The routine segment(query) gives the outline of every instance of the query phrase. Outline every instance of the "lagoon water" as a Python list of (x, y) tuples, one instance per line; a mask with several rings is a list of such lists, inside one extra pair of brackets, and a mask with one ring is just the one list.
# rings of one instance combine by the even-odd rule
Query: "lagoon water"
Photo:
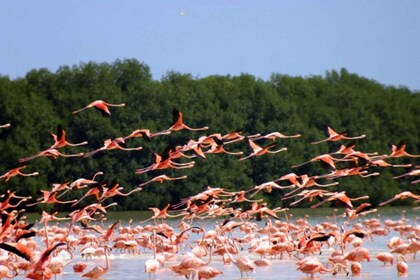
[[(374, 236), (373, 242), (368, 237), (362, 245), (370, 250), (371, 262), (362, 261), (362, 274), (358, 276), (346, 276), (343, 272), (334, 276), (329, 273), (321, 275), (317, 273), (313, 279), (379, 279), (383, 280), (400, 279), (420, 279), (420, 256), (415, 260), (411, 254), (407, 255), (407, 262), (410, 270), (406, 276), (398, 276), (396, 268), (396, 259), (393, 266), (385, 266), (374, 257), (378, 252), (390, 252), (386, 245), (391, 237), (400, 235), (399, 233), (391, 230), (387, 236)], [(153, 256), (150, 252), (142, 252), (138, 255), (129, 255), (112, 252), (110, 259), (110, 271), (101, 279), (149, 279), (148, 275), (144, 273), (144, 262)], [(296, 269), (295, 259), (290, 260), (286, 256), (284, 260), (270, 259), (271, 265), (267, 267), (257, 267), (256, 272), (248, 275), (247, 279), (259, 279), (263, 280), (276, 279), (306, 279), (311, 278)], [(397, 220), (402, 218), (406, 219), (406, 223), (416, 226), (420, 215), (420, 211), (415, 211), (410, 208), (390, 207), (381, 209), (377, 212), (360, 218), (353, 222), (360, 222), (369, 218), (378, 218), (382, 223), (387, 219)], [(326, 221), (333, 222), (334, 209), (292, 209), (291, 222), (309, 214), (308, 220), (312, 226)], [(129, 220), (133, 219), (134, 225), (150, 216), (150, 212), (110, 212), (107, 222), (112, 223), (120, 219), (122, 225), (127, 225)], [(214, 279), (240, 279), (240, 272), (233, 264), (223, 265), (220, 256), (214, 256), (210, 265), (224, 272)], [(158, 270), (156, 279), (187, 279), (176, 274), (166, 267), (172, 264), (179, 264), (184, 256), (178, 252), (178, 255), (165, 263), (165, 267)], [(82, 260), (80, 254), (76, 249), (74, 260), (64, 268), (64, 273), (56, 278), (65, 280), (82, 279), (81, 274), (72, 272), (72, 263)], [(216, 221), (210, 220), (200, 220), (192, 224), (198, 226), (202, 225), (207, 229), (211, 229)], [(105, 266), (105, 261), (102, 257), (88, 261), (88, 269), (97, 265)], [(333, 250), (324, 248), (318, 257), (326, 264), (326, 259)], [(180, 220), (169, 220), (166, 222), (175, 228)], [(260, 257), (253, 255), (249, 255), (246, 248), (239, 254), (248, 254), (250, 258), (254, 260)], [(335, 219), (340, 226), (346, 219), (339, 217)], [(234, 232), (234, 236), (242, 236), (238, 230)], [(201, 237), (191, 233), (191, 239)], [(262, 220), (260, 226), (265, 226)], [(335, 213), (340, 213), (341, 209)]]

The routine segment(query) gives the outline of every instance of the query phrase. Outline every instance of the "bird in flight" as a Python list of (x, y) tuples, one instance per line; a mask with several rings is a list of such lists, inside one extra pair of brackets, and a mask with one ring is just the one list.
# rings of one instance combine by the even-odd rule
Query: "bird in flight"
[(108, 103), (102, 100), (95, 100), (83, 108), (72, 112), (73, 115), (77, 114), (85, 110), (93, 107), (100, 111), (104, 116), (110, 116), (111, 114), (108, 107), (123, 107), (127, 105), (125, 103), (119, 104), (114, 104)]

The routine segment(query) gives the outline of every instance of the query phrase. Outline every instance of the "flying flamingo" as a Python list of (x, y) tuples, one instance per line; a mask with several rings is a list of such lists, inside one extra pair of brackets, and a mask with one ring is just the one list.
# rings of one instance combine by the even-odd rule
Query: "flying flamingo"
[(94, 176), (90, 179), (80, 178), (70, 183), (70, 188), (74, 188), (78, 189), (85, 188), (93, 184), (97, 184), (96, 177), (100, 175), (103, 175), (103, 172), (99, 171), (94, 174)]
[(346, 208), (345, 210), (345, 214), (348, 218), (349, 220), (353, 220), (357, 218), (359, 215), (359, 214), (363, 215), (367, 215), (366, 214), (375, 212), (378, 210), (372, 204), (368, 203), (363, 203), (360, 205), (355, 209)]
[(109, 110), (108, 106), (113, 107), (123, 107), (127, 105), (125, 103), (119, 104), (114, 104), (108, 103), (104, 101), (100, 100), (97, 100), (90, 103), (90, 104), (83, 108), (72, 112), (73, 115), (80, 113), (80, 112), (93, 107), (100, 111), (104, 116), (110, 116), (111, 114), (111, 112)]
[(25, 165), (13, 169), (0, 176), (0, 179), (2, 179), (4, 178), (6, 182), (9, 181), (10, 178), (14, 176), (20, 175), (21, 176), (34, 176), (39, 175), (39, 172), (27, 173), (22, 173), (20, 170), (27, 167), (27, 165)]
[(138, 187), (142, 187), (150, 183), (154, 182), (161, 183), (161, 184), (165, 181), (171, 181), (185, 179), (188, 177), (186, 175), (177, 177), (168, 177), (167, 175), (163, 174), (158, 176), (157, 176), (145, 182), (138, 185)]
[(407, 157), (411, 157), (415, 158), (420, 157), (420, 155), (416, 155), (410, 154), (405, 151), (406, 147), (406, 145), (403, 140), (397, 145), (391, 145), (391, 154), (385, 157), (390, 158), (397, 158), (406, 156)]
[(223, 153), (231, 155), (241, 155), (244, 153), (242, 152), (232, 152), (228, 151), (224, 148), (225, 146), (225, 145), (224, 141), (217, 138), (214, 138), (214, 141), (211, 143), (210, 148), (203, 153), (212, 153), (214, 154)]
[(186, 125), (183, 121), (183, 116), (182, 112), (178, 111), (177, 109), (173, 108), (172, 115), (173, 113), (173, 122), (171, 127), (164, 131), (178, 131), (186, 129), (186, 130), (195, 131), (208, 130), (208, 128), (207, 126), (199, 128), (192, 128)]
[(352, 137), (348, 137), (347, 134), (348, 133), (347, 131), (340, 133), (335, 132), (333, 129), (328, 126), (326, 126), (325, 125), (326, 133), (328, 136), (328, 138), (318, 141), (310, 143), (312, 144), (316, 144), (328, 141), (338, 141), (344, 139), (352, 140), (353, 139), (360, 139), (365, 137), (367, 136), (363, 134), (363, 135)]
[(28, 207), (36, 205), (41, 203), (48, 204), (63, 204), (74, 203), (78, 200), (77, 199), (69, 201), (58, 201), (56, 197), (57, 196), (57, 192), (52, 192), (45, 190), (40, 190), (40, 191), (43, 195), (43, 197), (38, 198), (36, 202), (29, 204), (27, 204)]
[(190, 168), (194, 167), (195, 163), (194, 161), (183, 163), (179, 163), (172, 161), (170, 156), (169, 155), (161, 156), (155, 153), (153, 155), (153, 163), (145, 168), (137, 169), (134, 174), (140, 174), (153, 170), (161, 170), (169, 168), (178, 169)]
[(397, 194), (392, 198), (379, 204), (379, 206), (383, 206), (395, 200), (400, 199), (412, 198), (417, 201), (418, 200), (420, 200), (420, 195), (416, 195), (409, 191), (405, 191), (398, 194)]
[(289, 135), (285, 135), (279, 132), (272, 132), (265, 135), (259, 136), (248, 136), (247, 138), (252, 140), (267, 139), (274, 141), (278, 138), (282, 139), (291, 138), (297, 138), (301, 137), (301, 134)]
[(281, 152), (287, 150), (287, 148), (283, 148), (274, 151), (270, 150), (268, 150), (276, 145), (276, 143), (268, 145), (269, 146), (264, 147), (264, 148), (258, 145), (250, 139), (248, 139), (250, 147), (252, 148), (253, 152), (247, 156), (239, 159), (241, 161), (249, 158), (255, 156), (259, 156), (263, 155), (267, 153), (272, 153), (272, 154)]
[(336, 167), (335, 162), (338, 161), (351, 161), (351, 159), (341, 159), (332, 157), (330, 154), (324, 154), (315, 157), (308, 161), (295, 165), (292, 166), (292, 168), (296, 168), (312, 162), (316, 162), (317, 161), (321, 163), (322, 167), (324, 167), (327, 169), (331, 169), (336, 170)]
[(32, 156), (21, 158), (19, 160), (20, 163), (32, 160), (39, 157), (53, 157), (51, 158), (56, 159), (59, 157), (79, 157), (84, 156), (84, 153), (70, 154), (64, 154), (55, 149), (50, 149), (43, 150)]
[(68, 146), (79, 146), (88, 144), (88, 142), (86, 141), (79, 143), (69, 143), (66, 139), (66, 133), (62, 126), (58, 124), (57, 129), (57, 134), (52, 134), (53, 138), (55, 143), (50, 147), (50, 149), (54, 149), (63, 147)]
[(136, 151), (144, 149), (142, 148), (144, 147), (126, 148), (124, 138), (120, 137), (113, 140), (109, 139), (108, 139), (104, 141), (104, 146), (102, 147), (85, 154), (84, 157), (88, 157), (93, 155), (97, 153), (98, 152), (106, 150), (112, 150), (117, 149), (127, 151)]
[(420, 176), (420, 168), (416, 168), (418, 169), (414, 169), (409, 172), (403, 174), (398, 176), (395, 176), (392, 178), (397, 179), (407, 176)]
[(310, 203), (311, 202), (312, 202), (315, 197), (321, 197), (325, 194), (330, 193), (326, 190), (317, 189), (315, 190), (304, 190), (297, 194), (295, 194), (291, 196), (283, 197), (282, 200), (293, 198), (297, 196), (302, 196), (301, 198), (289, 204), (290, 207), (299, 203), (303, 200), (308, 198)]
[(337, 200), (341, 202), (346, 206), (344, 207), (353, 208), (353, 206), (351, 202), (352, 201), (363, 199), (369, 199), (369, 196), (363, 196), (355, 198), (351, 198), (346, 195), (344, 190), (341, 192), (331, 193), (331, 197), (330, 195), (327, 199), (325, 199), (318, 203), (311, 206), (311, 208), (315, 208), (320, 206), (330, 201)]
[(7, 128), (11, 127), (11, 124), (10, 123), (6, 123), (8, 124), (0, 125), (0, 129), (3, 128)]
[(149, 141), (151, 140), (151, 138), (161, 135), (167, 135), (171, 133), (171, 131), (165, 131), (153, 133), (148, 129), (136, 129), (127, 136), (124, 137), (124, 140), (126, 140), (130, 138), (135, 138), (142, 137)]
[(116, 183), (110, 188), (103, 187), (103, 193), (100, 198), (99, 202), (103, 202), (105, 199), (116, 196), (116, 195), (121, 196), (128, 196), (135, 192), (141, 191), (143, 189), (139, 188), (135, 188), (129, 192), (127, 193), (123, 193), (119, 192), (124, 188), (122, 187), (120, 187), (118, 183)]
[(90, 278), (91, 279), (95, 279), (100, 278), (109, 271), (109, 265), (108, 252), (108, 247), (106, 244), (103, 248), (105, 257), (105, 262), (106, 262), (105, 266), (96, 266), (91, 269), (87, 272), (83, 274), (82, 273), (82, 277)]

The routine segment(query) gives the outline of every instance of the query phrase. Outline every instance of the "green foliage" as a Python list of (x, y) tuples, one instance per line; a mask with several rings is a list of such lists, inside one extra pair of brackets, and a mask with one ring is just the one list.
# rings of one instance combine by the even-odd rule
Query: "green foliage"
[[(176, 131), (168, 135), (155, 137), (149, 142), (142, 138), (126, 139), (127, 147), (144, 147), (141, 151), (101, 151), (89, 158), (38, 158), (29, 162), (25, 172), (40, 171), (37, 177), (13, 177), (8, 182), (0, 181), (0, 190), (13, 189), (24, 195), (39, 197), (38, 190), (51, 188), (52, 183), (70, 182), (80, 178), (90, 178), (98, 171), (104, 172), (103, 182), (119, 182), (125, 193), (153, 177), (162, 174), (173, 176), (188, 175), (186, 180), (150, 184), (142, 191), (127, 197), (116, 197), (108, 199), (119, 203), (118, 210), (139, 210), (179, 203), (181, 199), (197, 194), (209, 187), (222, 187), (232, 191), (248, 189), (291, 172), (313, 176), (328, 173), (315, 162), (294, 170), (291, 166), (308, 160), (320, 154), (333, 152), (346, 142), (311, 145), (310, 142), (326, 138), (322, 126), (329, 125), (339, 132), (348, 130), (349, 135), (367, 134), (367, 138), (357, 141), (356, 150), (381, 154), (390, 154), (389, 143), (396, 144), (404, 140), (410, 153), (419, 155), (420, 94), (401, 87), (387, 87), (343, 69), (327, 72), (325, 76), (297, 77), (275, 74), (266, 82), (251, 75), (194, 77), (189, 74), (170, 72), (159, 81), (153, 80), (148, 66), (133, 59), (118, 60), (111, 64), (90, 62), (76, 66), (63, 66), (53, 73), (45, 69), (33, 70), (21, 79), (12, 80), (0, 75), (0, 124), (11, 123), (13, 127), (0, 130), (0, 174), (20, 165), (17, 159), (35, 154), (53, 145), (52, 135), (60, 123), (66, 131), (68, 141), (74, 143), (89, 141), (87, 146), (59, 148), (64, 153), (88, 152), (103, 146), (105, 140), (126, 136), (136, 129), (148, 128), (153, 132), (163, 131), (172, 125), (172, 108), (182, 111), (185, 123), (192, 127), (209, 126), (209, 131)], [(224, 134), (240, 130), (245, 135), (278, 131), (286, 135), (301, 134), (301, 139), (277, 139), (275, 148), (288, 147), (288, 151), (273, 155), (269, 154), (238, 162), (238, 156), (223, 154), (207, 154), (207, 158), (179, 159), (179, 163), (193, 160), (197, 163), (190, 169), (154, 171), (146, 174), (135, 174), (135, 170), (152, 164), (152, 153), (161, 154), (168, 145), (184, 145), (191, 139), (197, 140), (201, 136), (216, 133)], [(349, 196), (369, 195), (372, 203), (378, 203), (406, 189), (419, 194), (419, 185), (410, 185), (409, 178), (392, 179), (408, 170), (376, 168), (368, 172), (381, 172), (380, 176), (363, 179), (355, 176), (338, 179), (341, 185), (335, 190), (345, 190)], [(111, 117), (104, 117), (94, 108), (72, 116), (73, 111), (82, 108), (94, 100), (102, 100), (112, 103), (127, 103), (125, 108), (111, 108)], [(261, 193), (256, 197), (263, 197), (273, 206), (288, 206), (279, 200), (289, 190), (274, 190), (270, 193)], [(251, 150), (246, 139), (226, 146), (227, 151), (242, 151), (246, 156)], [(79, 198), (84, 192), (78, 189), (62, 198), (69, 199)], [(393, 164), (416, 163), (408, 158), (392, 159)], [(262, 146), (274, 143), (267, 139), (257, 141)], [(344, 168), (349, 164), (339, 163)], [(62, 207), (71, 211), (69, 206)]]

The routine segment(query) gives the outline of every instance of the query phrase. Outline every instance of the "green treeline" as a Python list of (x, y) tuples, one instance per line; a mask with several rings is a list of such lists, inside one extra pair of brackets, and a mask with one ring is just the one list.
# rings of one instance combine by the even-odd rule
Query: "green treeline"
[[(139, 210), (179, 203), (180, 199), (199, 193), (208, 187), (224, 187), (228, 190), (246, 190), (291, 172), (299, 174), (318, 175), (329, 173), (317, 161), (293, 170), (292, 165), (304, 162), (318, 155), (333, 152), (349, 141), (329, 142), (313, 145), (309, 143), (326, 138), (323, 126), (328, 125), (338, 132), (348, 131), (348, 136), (366, 134), (366, 138), (357, 140), (355, 150), (390, 154), (390, 145), (405, 141), (409, 154), (420, 154), (419, 136), (420, 120), (420, 94), (403, 87), (386, 86), (344, 70), (327, 72), (325, 76), (295, 77), (274, 73), (268, 82), (247, 74), (237, 76), (214, 76), (195, 78), (188, 74), (170, 72), (159, 81), (153, 80), (149, 67), (135, 60), (118, 60), (113, 63), (87, 63), (72, 67), (64, 66), (54, 73), (44, 69), (32, 70), (23, 78), (12, 80), (5, 76), (0, 76), (0, 124), (11, 123), (11, 127), (0, 130), (0, 174), (21, 165), (18, 158), (30, 156), (48, 148), (54, 143), (51, 135), (59, 124), (65, 129), (68, 141), (74, 143), (89, 141), (87, 146), (59, 148), (65, 154), (88, 152), (103, 146), (105, 140), (125, 136), (136, 129), (147, 128), (154, 132), (165, 130), (172, 125), (172, 109), (176, 108), (183, 113), (184, 122), (191, 127), (209, 126), (207, 131), (178, 131), (146, 141), (143, 137), (127, 139), (127, 147), (144, 147), (141, 151), (106, 150), (87, 158), (50, 158), (42, 157), (31, 160), (22, 172), (26, 173), (38, 171), (41, 175), (32, 177), (17, 176), (0, 183), (0, 193), (14, 189), (18, 195), (29, 195), (35, 199), (41, 196), (39, 190), (50, 190), (53, 183), (71, 182), (79, 178), (90, 178), (98, 171), (105, 172), (100, 180), (121, 185), (125, 193), (157, 175), (164, 174), (172, 177), (186, 175), (188, 179), (147, 185), (144, 190), (127, 197), (114, 197), (114, 201), (119, 203), (118, 210)], [(184, 145), (188, 140), (215, 133), (224, 134), (241, 129), (245, 135), (278, 131), (286, 135), (301, 134), (301, 138), (277, 140), (276, 148), (287, 147), (287, 152), (268, 154), (238, 162), (238, 156), (223, 154), (208, 154), (207, 158), (179, 159), (179, 163), (195, 159), (195, 168), (188, 169), (155, 171), (137, 175), (134, 170), (151, 165), (153, 153), (161, 154), (168, 145)], [(371, 203), (379, 203), (404, 190), (419, 194), (420, 185), (409, 184), (414, 178), (408, 176), (397, 180), (392, 178), (411, 169), (370, 167), (369, 172), (381, 172), (380, 176), (365, 178), (354, 176), (337, 179), (340, 185), (328, 188), (333, 191), (344, 191), (350, 196), (369, 195)], [(111, 117), (105, 117), (93, 108), (72, 116), (72, 112), (98, 99), (113, 103), (127, 103), (124, 108), (110, 107)], [(283, 195), (292, 189), (258, 194), (257, 198), (263, 198), (272, 206), (287, 207), (291, 201), (280, 201)], [(252, 152), (246, 140), (224, 146), (228, 151), (243, 151), (245, 156)], [(395, 164), (410, 163), (419, 165), (417, 158), (387, 158), (387, 162)], [(80, 198), (88, 189), (73, 190), (62, 196), (60, 200)], [(92, 202), (92, 198), (87, 198), (81, 205)], [(271, 141), (257, 141), (264, 146)], [(408, 199), (397, 203), (413, 203)], [(69, 206), (63, 205), (61, 209), (70, 210)], [(329, 179), (318, 183), (332, 183)], [(309, 206), (306, 200), (300, 206)], [(349, 163), (340, 163), (341, 168)]]

